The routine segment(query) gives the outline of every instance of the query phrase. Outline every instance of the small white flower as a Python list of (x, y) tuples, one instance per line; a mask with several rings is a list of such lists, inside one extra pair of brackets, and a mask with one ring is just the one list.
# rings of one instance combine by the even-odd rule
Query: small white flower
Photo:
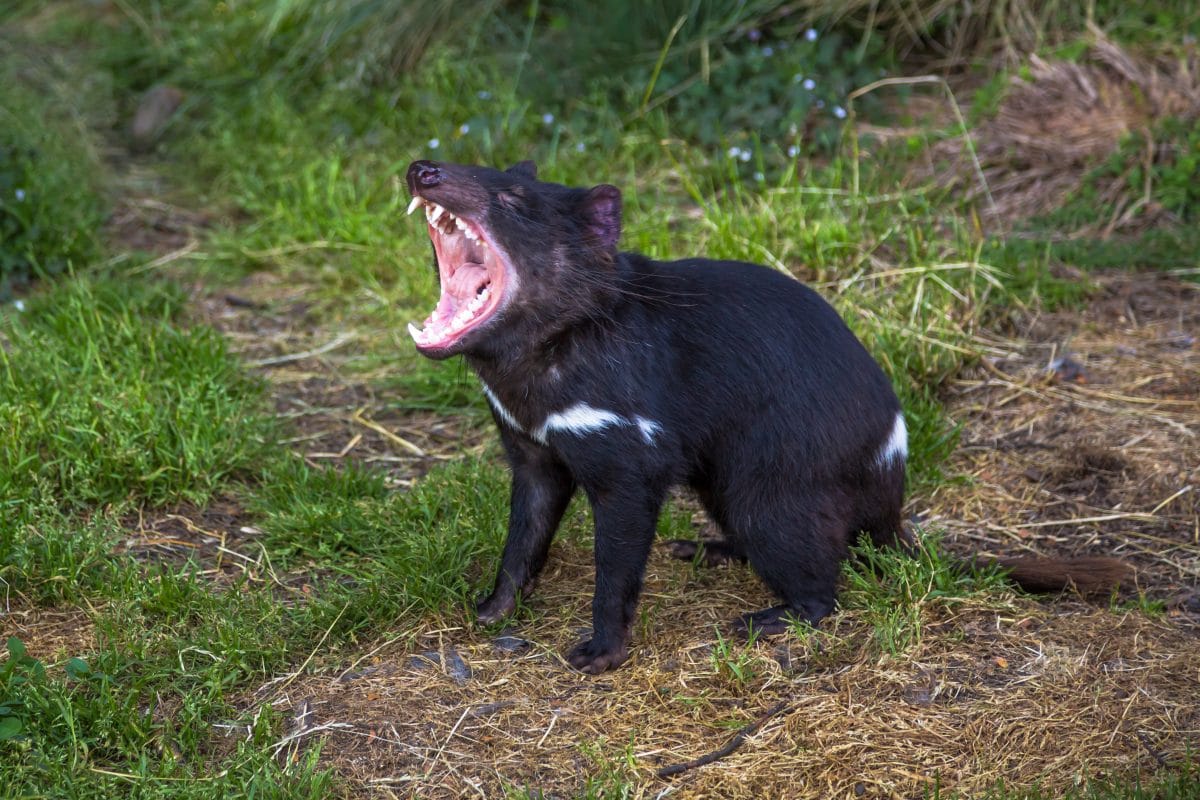
[(578, 142), (575, 146), (575, 151), (581, 153), (586, 150), (586, 146), (584, 142)]
[(551, 113), (544, 113), (541, 118), (542, 122), (546, 125), (551, 125), (554, 121), (554, 115)]
[(818, 38), (818, 32), (813, 28), (809, 28), (805, 33), (805, 39), (810, 42), (815, 42)]
[(799, 155), (800, 149), (797, 145), (792, 145), (788, 147), (787, 153), (790, 158), (794, 158)]
[(774, 48), (770, 46), (764, 46), (761, 51), (763, 56), (768, 58), (774, 55)]
[(765, 176), (763, 172), (759, 171), (754, 173), (754, 179), (758, 182), (765, 182)]
[(26, 194), (25, 189), (19, 188), (15, 190), (15, 195), (16, 199), (20, 202), (25, 200)]
[(803, 88), (811, 92), (815, 87), (815, 82), (812, 78), (808, 78), (803, 80)]
[(742, 154), (741, 147), (733, 146), (728, 149), (728, 156), (731, 158), (737, 158)]
[(431, 149), (436, 149), (440, 146), (440, 142), (438, 138), (431, 138), (428, 143), (428, 147)]
[(477, 92), (477, 97), (481, 100), (489, 100), (492, 96), (490, 92), (485, 90), (481, 90)]
[(751, 160), (752, 154), (749, 150), (745, 151), (742, 151), (740, 155), (740, 160), (743, 162), (748, 162)]
[(793, 76), (793, 83), (800, 83), (803, 79), (802, 73), (795, 73)]
[(17, 299), (13, 301), (13, 305), (16, 310), (22, 312), (26, 309), (25, 302), (21, 299)]
[(839, 106), (835, 106), (832, 110), (834, 116), (839, 119), (844, 119), (847, 115), (847, 111), (843, 107)]
[(461, 135), (465, 135), (469, 133), (470, 127), (468, 123), (464, 123), (460, 126), (459, 131)]

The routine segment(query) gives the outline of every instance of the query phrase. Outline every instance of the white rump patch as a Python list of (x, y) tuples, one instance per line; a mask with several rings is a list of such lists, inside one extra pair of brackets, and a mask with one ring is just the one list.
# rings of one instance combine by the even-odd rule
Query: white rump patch
[(531, 433), (532, 437), (541, 443), (546, 445), (548, 435), (552, 432), (560, 432), (578, 435), (584, 435), (612, 426), (637, 426), (647, 444), (653, 444), (655, 435), (661, 432), (661, 424), (637, 415), (632, 421), (625, 417), (608, 410), (596, 408), (584, 403), (579, 403), (563, 411), (549, 415), (540, 427)]
[(894, 423), (888, 438), (881, 448), (876, 458), (876, 463), (881, 467), (887, 467), (890, 461), (897, 460), (903, 462), (906, 458), (908, 453), (907, 440), (907, 431), (902, 412), (898, 412)]
[(524, 433), (524, 429), (507, 409), (503, 405), (487, 384), (481, 381), (481, 385), (484, 393), (490, 404), (502, 421), (511, 428), (518, 432)]

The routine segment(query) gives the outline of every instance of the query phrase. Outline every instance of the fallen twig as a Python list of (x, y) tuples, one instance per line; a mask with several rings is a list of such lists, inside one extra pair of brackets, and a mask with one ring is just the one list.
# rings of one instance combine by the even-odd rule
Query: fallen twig
[(340, 347), (355, 339), (355, 333), (343, 333), (321, 347), (302, 352), (254, 360), (247, 362), (249, 367), (257, 367), (276, 366), (322, 355)]
[(738, 731), (723, 747), (690, 761), (662, 768), (657, 771), (656, 775), (661, 778), (669, 777), (708, 764), (731, 754), (742, 745), (747, 737), (754, 734), (765, 722), (787, 709), (789, 705), (787, 701), (781, 701), (755, 720)]

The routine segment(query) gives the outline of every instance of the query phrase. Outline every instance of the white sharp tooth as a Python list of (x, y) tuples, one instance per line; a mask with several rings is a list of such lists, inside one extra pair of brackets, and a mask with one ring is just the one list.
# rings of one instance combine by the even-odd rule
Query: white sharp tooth
[(438, 205), (434, 204), (430, 219), (431, 221), (436, 223), (445, 212), (445, 209)]
[(457, 228), (461, 230), (467, 231), (468, 229), (466, 223), (462, 219), (455, 217), (454, 222)]
[(423, 204), (422, 198), (414, 196), (407, 209), (406, 215), (410, 215), (419, 207)]

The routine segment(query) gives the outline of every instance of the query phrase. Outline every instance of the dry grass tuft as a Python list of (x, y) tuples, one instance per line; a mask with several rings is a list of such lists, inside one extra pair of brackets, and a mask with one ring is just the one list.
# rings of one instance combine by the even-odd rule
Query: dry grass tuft
[[(1195, 688), (1200, 658), (1194, 637), (1167, 623), (1136, 614), (1118, 615), (1066, 599), (1052, 606), (1001, 598), (933, 616), (923, 642), (902, 657), (881, 656), (871, 645), (871, 630), (853, 611), (838, 613), (807, 639), (788, 638), (736, 649), (748, 678), (733, 681), (714, 657), (722, 647), (712, 628), (760, 599), (754, 578), (742, 569), (724, 571), (719, 580), (690, 576), (688, 566), (656, 555), (649, 570), (651, 623), (639, 631), (631, 664), (597, 679), (571, 671), (557, 655), (576, 638), (585, 618), (590, 582), (585, 553), (559, 547), (536, 607), (539, 619), (516, 630), (531, 646), (516, 654), (498, 647), (493, 638), (461, 622), (415, 632), (415, 646), (377, 642), (358, 657), (327, 665), (327, 674), (300, 677), (275, 702), (282, 709), (311, 709), (308, 746), (323, 738), (322, 760), (350, 780), (360, 796), (495, 797), (515, 788), (574, 797), (587, 786), (631, 784), (634, 797), (654, 797), (671, 787), (681, 796), (745, 798), (792, 797), (920, 797), (936, 785), (974, 794), (996, 783), (1065, 788), (1082, 776), (1124, 775), (1179, 763), (1200, 741)], [(713, 752), (748, 727), (743, 745), (722, 758), (664, 779), (655, 773)], [(462, 661), (470, 675), (441, 666)]]
[[(39, 607), (29, 603), (24, 599), (6, 595), (0, 598), (0, 630), (5, 638), (15, 637), (25, 644), (29, 655), (43, 661), (50, 661), (93, 651), (96, 646), (96, 632), (92, 617), (76, 607)], [(3, 651), (3, 658), (7, 658), (7, 652)]]
[(932, 523), (948, 528), (962, 545), (995, 553), (1041, 553), (1067, 556), (1116, 555), (1138, 566), (1138, 583), (1157, 597), (1200, 612), (1195, 591), (1200, 569), (1200, 363), (1192, 332), (1200, 322), (1200, 289), (1167, 276), (1118, 274), (1099, 278), (1100, 291), (1084, 312), (1066, 311), (1031, 317), (1014, 338), (984, 341), (986, 354), (979, 367), (954, 381), (949, 405), (966, 430), (953, 462), (954, 471), (971, 476), (971, 484), (940, 486), (931, 502), (937, 510)]
[[(1153, 144), (1153, 125), (1171, 116), (1190, 120), (1200, 115), (1200, 61), (1194, 53), (1188, 58), (1168, 62), (1138, 59), (1091, 28), (1093, 40), (1085, 57), (1078, 62), (1046, 61), (1035, 55), (1030, 57), (1028, 77), (1016, 76), (995, 117), (981, 123), (972, 133), (975, 150), (992, 200), (981, 209), (986, 219), (1003, 225), (1055, 210), (1083, 185), (1087, 173), (1116, 151), (1124, 136), (1140, 132), (1150, 144), (1143, 157), (1144, 167), (1167, 155)], [(1101, 204), (1114, 210), (1089, 232), (1107, 234), (1128, 227), (1136, 215), (1140, 224), (1152, 224), (1164, 212), (1153, 207), (1148, 184), (1132, 191), (1127, 176), (1139, 164), (1131, 164), (1124, 175), (1112, 177), (1100, 189)], [(946, 185), (962, 185), (972, 200), (985, 193), (961, 138), (947, 140), (934, 149), (935, 168), (928, 173)], [(945, 171), (945, 162), (954, 166)]]
[[(573, 672), (560, 657), (587, 629), (593, 573), (588, 549), (557, 542), (529, 609), (502, 632), (482, 630), (457, 610), (393, 632), (386, 638), (332, 651), (316, 645), (306, 672), (282, 676), (240, 702), (248, 712), (270, 703), (292, 720), (276, 747), (280, 759), (296, 760), (320, 742), (321, 762), (346, 779), (351, 795), (367, 797), (495, 797), (527, 789), (532, 796), (575, 796), (628, 786), (632, 797), (730, 797), (919, 797), (939, 787), (973, 796), (998, 783), (1053, 792), (1091, 778), (1131, 776), (1178, 766), (1200, 747), (1200, 608), (1194, 591), (1200, 572), (1200, 366), (1190, 332), (1200, 321), (1197, 288), (1162, 275), (1099, 277), (1099, 292), (1087, 310), (1030, 317), (1010, 338), (980, 340), (988, 359), (951, 385), (950, 407), (965, 431), (951, 471), (968, 476), (910, 504), (931, 525), (947, 529), (947, 545), (963, 553), (1116, 554), (1138, 566), (1140, 587), (1167, 604), (1166, 613), (1120, 612), (1066, 596), (1044, 601), (1000, 593), (921, 607), (922, 636), (898, 657), (881, 652), (865, 611), (851, 607), (825, 620), (818, 632), (744, 645), (724, 639), (731, 618), (772, 601), (747, 567), (699, 569), (656, 551), (651, 559), (628, 665), (598, 678)], [(291, 446), (339, 452), (363, 430), (344, 418), (364, 397), (328, 393), (329, 381), (310, 401), (308, 439)], [(271, 370), (283, 393), (291, 393), (317, 374), (336, 379), (324, 356)], [(727, 755), (668, 777), (657, 773), (716, 752), (744, 730), (743, 741)], [(406, 460), (405, 448), (383, 437), (374, 444)], [(283, 351), (305, 351), (307, 344), (288, 339)], [(344, 458), (369, 453), (361, 441)]]

